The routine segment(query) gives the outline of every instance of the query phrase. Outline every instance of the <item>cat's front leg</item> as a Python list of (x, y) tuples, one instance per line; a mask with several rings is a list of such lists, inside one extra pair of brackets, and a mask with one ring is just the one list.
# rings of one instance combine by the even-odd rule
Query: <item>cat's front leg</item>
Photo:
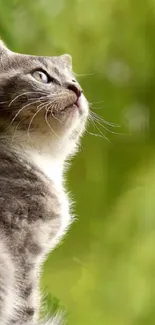
[(0, 324), (7, 325), (12, 317), (14, 317), (15, 313), (16, 294), (15, 283), (15, 273), (14, 266), (10, 257), (9, 253), (6, 248), (4, 243), (4, 239), (0, 238)]

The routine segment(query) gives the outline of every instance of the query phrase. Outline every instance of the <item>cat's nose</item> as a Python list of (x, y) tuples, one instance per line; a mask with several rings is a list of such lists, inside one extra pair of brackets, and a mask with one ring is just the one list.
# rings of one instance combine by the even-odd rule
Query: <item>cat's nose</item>
[(82, 89), (81, 88), (77, 83), (73, 81), (73, 82), (67, 84), (67, 89), (68, 89), (74, 92), (78, 98), (80, 97), (82, 93)]

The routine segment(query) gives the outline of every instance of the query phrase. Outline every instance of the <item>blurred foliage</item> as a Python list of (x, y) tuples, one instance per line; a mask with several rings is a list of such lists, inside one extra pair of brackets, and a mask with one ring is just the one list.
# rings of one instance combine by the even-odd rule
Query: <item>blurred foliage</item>
[(155, 324), (155, 164), (155, 91), (155, 0), (36, 0), (0, 0), (0, 35), (14, 51), (42, 55), (56, 55), (66, 52), (72, 54), (74, 71), (79, 74), (79, 80), (85, 91), (86, 96), (92, 104), (91, 109), (105, 120), (120, 124), (122, 128), (114, 128), (104, 125), (113, 132), (122, 133), (119, 135), (108, 132), (99, 124), (89, 126), (88, 132), (100, 134), (103, 132), (110, 141), (100, 137), (93, 136), (87, 133), (83, 141), (80, 152), (74, 160), (73, 165), (68, 173), (67, 186), (74, 194), (76, 203), (75, 210), (78, 220), (74, 224), (62, 244), (52, 253), (45, 266), (42, 282), (42, 288), (47, 287), (52, 300), (48, 300), (48, 305), (54, 306), (54, 311), (59, 305), (63, 305), (69, 313), (69, 324), (80, 325), (151, 325)]

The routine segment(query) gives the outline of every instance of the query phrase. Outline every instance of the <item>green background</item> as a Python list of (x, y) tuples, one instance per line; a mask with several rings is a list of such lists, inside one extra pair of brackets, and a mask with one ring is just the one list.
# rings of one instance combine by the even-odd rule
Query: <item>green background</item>
[(155, 0), (22, 0), (0, 0), (0, 35), (11, 49), (20, 52), (41, 55), (56, 55), (69, 52), (73, 58), (73, 67), (91, 105), (91, 110), (106, 120), (119, 124), (120, 128), (107, 127), (120, 135), (108, 132), (98, 123), (95, 128), (91, 122), (87, 131), (100, 135), (102, 131), (109, 140), (86, 133), (79, 153), (75, 159), (67, 176), (67, 189), (72, 192), (76, 202), (74, 209), (77, 220), (72, 226), (62, 244), (50, 256), (45, 266), (42, 281), (42, 288), (49, 294), (46, 300), (47, 309), (55, 309), (59, 306), (67, 311), (68, 325), (150, 325), (155, 324), (155, 151), (154, 147), (155, 137)]

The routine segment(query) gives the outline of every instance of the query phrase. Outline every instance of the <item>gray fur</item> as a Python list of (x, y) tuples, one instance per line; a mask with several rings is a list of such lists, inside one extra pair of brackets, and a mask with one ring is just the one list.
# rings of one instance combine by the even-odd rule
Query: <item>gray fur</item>
[[(88, 107), (87, 102), (71, 70), (71, 57), (67, 55), (56, 57), (41, 57), (18, 54), (11, 52), (0, 40), (0, 324), (5, 325), (61, 325), (60, 316), (55, 316), (52, 320), (39, 322), (39, 314), (40, 302), (38, 286), (41, 267), (47, 255), (55, 246), (66, 232), (71, 221), (68, 197), (63, 188), (63, 169), (68, 158), (76, 152), (80, 137), (83, 133), (88, 114)], [(49, 74), (51, 82), (47, 84), (36, 81), (33, 77), (32, 70), (42, 70)]]

